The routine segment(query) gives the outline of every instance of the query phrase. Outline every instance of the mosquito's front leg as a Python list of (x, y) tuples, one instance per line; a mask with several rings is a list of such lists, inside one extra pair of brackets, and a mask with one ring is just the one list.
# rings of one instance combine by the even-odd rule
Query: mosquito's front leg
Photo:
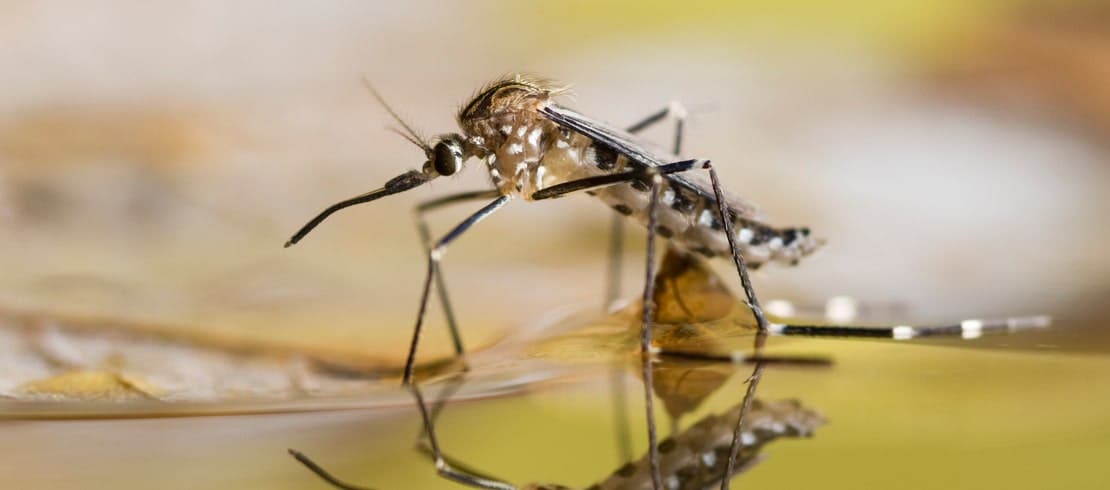
[(368, 487), (353, 485), (339, 479), (326, 470), (306, 455), (294, 449), (289, 448), (288, 451), (296, 460), (305, 466), (319, 477), (334, 487), (343, 490), (374, 490)]
[(421, 414), (424, 430), (427, 435), (438, 474), (453, 481), (474, 487), (495, 490), (516, 490), (515, 486), (507, 482), (474, 472), (462, 467), (456, 463), (452, 464), (440, 449), (434, 425), (433, 416), (429, 413), (422, 396), (417, 386), (413, 383), (410, 387)]
[(463, 234), (471, 227), (508, 203), (511, 199), (511, 195), (502, 195), (466, 219), (437, 241), (428, 253), (428, 267), (409, 351), (404, 371), (402, 384), (406, 386), (411, 384), (415, 361), (415, 357), (430, 294), (431, 285), (436, 276), (439, 263), (449, 244)]
[[(482, 190), (453, 194), (420, 203), (415, 209), (415, 218), (417, 227), (425, 252), (430, 254), (431, 248), (431, 238), (428, 226), (424, 214), (448, 205), (475, 200), (483, 200), (495, 198), (500, 194), (495, 190)], [(455, 351), (457, 356), (462, 356), (465, 352), (460, 333), (444, 280), (444, 274), (441, 269), (436, 276), (436, 289), (450, 333)]]
[[(446, 467), (450, 469), (452, 476), (446, 476), (456, 481), (461, 481), (455, 474), (462, 474), (467, 476), (472, 480), (463, 482), (472, 485), (471, 481), (485, 482), (493, 482), (493, 485), (474, 484), (482, 488), (490, 488), (501, 490), (513, 488), (511, 485), (472, 469), (461, 463), (449, 458), (439, 450), (434, 431), (434, 425), (438, 413), (465, 380), (460, 375), (456, 375), (449, 384), (444, 387), (430, 413), (426, 407), (423, 399), (416, 385), (412, 385), (412, 391), (421, 413), (422, 427), (419, 449), (432, 456), (437, 463), (437, 467)], [(332, 486), (341, 490), (373, 490), (368, 487), (353, 485), (342, 480), (332, 474), (306, 455), (294, 449), (287, 449), (294, 458)], [(439, 470), (442, 475), (445, 470)], [(430, 445), (426, 441), (430, 441)]]

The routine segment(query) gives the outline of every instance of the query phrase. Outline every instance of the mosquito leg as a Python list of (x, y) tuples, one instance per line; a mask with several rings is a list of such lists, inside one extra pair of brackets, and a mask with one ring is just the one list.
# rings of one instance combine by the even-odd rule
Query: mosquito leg
[(730, 252), (741, 281), (745, 293), (747, 304), (752, 311), (760, 332), (767, 332), (768, 324), (750, 280), (745, 261), (737, 245), (731, 216), (726, 203), (720, 184), (718, 176), (714, 168), (707, 162), (704, 168), (709, 171), (713, 189), (716, 199), (720, 218), (723, 224), (726, 237), (730, 247)]
[(462, 387), (465, 382), (464, 376), (465, 372), (460, 372), (451, 377), (441, 391), (435, 403), (431, 408), (430, 415), (433, 425), (440, 413), (458, 390)]
[(642, 300), (641, 360), (644, 383), (645, 405), (648, 428), (650, 469), (654, 489), (659, 490), (663, 488), (660, 470), (659, 453), (652, 392), (653, 383), (652, 362), (652, 323), (654, 312), (655, 257), (655, 243), (659, 197), (662, 184), (662, 177), (657, 175), (652, 178), (651, 198), (649, 206), (645, 283)]
[(406, 386), (411, 384), (415, 361), (415, 357), (430, 294), (431, 285), (436, 275), (439, 263), (449, 244), (459, 237), (474, 225), (502, 207), (512, 199), (510, 195), (502, 195), (466, 219), (437, 241), (428, 253), (428, 267), (409, 352), (404, 370), (402, 384)]
[[(732, 475), (736, 469), (736, 461), (742, 441), (743, 424), (749, 413), (765, 366), (764, 362), (757, 362), (752, 374), (749, 378), (746, 392), (743, 399), (741, 409), (730, 446), (729, 454), (724, 475), (721, 484), (720, 490), (728, 490)], [(762, 331), (756, 334), (754, 349), (755, 356), (761, 355), (767, 336), (766, 332)]]
[(599, 175), (561, 183), (536, 191), (531, 195), (531, 199), (535, 201), (559, 197), (574, 192), (610, 186), (638, 180), (643, 181), (649, 181), (656, 175), (666, 175), (683, 172), (698, 168), (708, 168), (709, 160), (690, 159), (666, 164), (661, 166), (638, 169), (612, 174)]
[(631, 134), (635, 134), (645, 129), (654, 125), (670, 115), (672, 111), (672, 107), (669, 105), (663, 108), (626, 128), (625, 131)]
[[(732, 217), (729, 212), (720, 184), (718, 175), (711, 165), (706, 164), (705, 168), (709, 171), (721, 221), (730, 247), (730, 251), (744, 290), (748, 305), (751, 310), (759, 328), (755, 342), (755, 355), (761, 355), (762, 349), (765, 342), (768, 329), (768, 324), (751, 283), (745, 261), (737, 246), (732, 223)], [(751, 407), (752, 402), (763, 372), (764, 362), (757, 362), (752, 374), (748, 381), (748, 386), (732, 440), (724, 478), (722, 479), (721, 490), (728, 490), (731, 477), (736, 465), (736, 459), (741, 445), (742, 425)]]
[[(626, 217), (614, 212), (611, 217), (609, 251), (606, 283), (605, 310), (608, 311), (620, 297), (624, 242), (624, 225)], [(611, 376), (612, 396), (614, 407), (614, 420), (616, 431), (618, 454), (622, 462), (631, 460), (631, 449), (624, 388), (624, 377), (623, 366), (614, 366)], [(676, 118), (675, 139), (673, 152), (676, 156), (680, 153), (686, 113), (685, 109), (675, 102), (627, 128), (627, 132), (634, 134), (661, 121), (669, 115), (674, 114)]]
[(778, 365), (794, 367), (827, 367), (833, 365), (833, 360), (828, 357), (817, 356), (748, 354), (739, 352), (723, 353), (717, 353), (659, 348), (656, 353), (659, 357), (733, 364), (753, 364), (761, 363), (765, 365)]
[(345, 482), (339, 479), (323, 468), (306, 455), (294, 449), (288, 449), (288, 452), (298, 461), (326, 482), (335, 487), (342, 490), (373, 490), (369, 487), (357, 486)]
[[(422, 424), (417, 448), (421, 453), (435, 461), (435, 453), (429, 443), (427, 427), (434, 427), (440, 414), (445, 407), (447, 403), (465, 382), (465, 372), (458, 372), (449, 379), (438, 395), (437, 399), (428, 412), (428, 425)], [(500, 480), (499, 478), (491, 476), (473, 468), (441, 452), (440, 456), (446, 463), (457, 470), (488, 480)], [(416, 401), (423, 402), (422, 394)], [(418, 389), (417, 385), (413, 384), (414, 389)], [(420, 407), (425, 409), (426, 405)]]
[[(465, 381), (464, 375), (466, 371), (459, 371), (455, 375), (451, 376), (440, 391), (436, 401), (431, 407), (430, 416), (433, 425), (446, 404), (463, 385)], [(430, 449), (427, 444), (427, 432), (421, 424), (421, 431), (417, 438), (417, 448), (422, 451), (430, 454)]]
[(640, 121), (626, 128), (626, 133), (635, 134), (661, 121), (668, 116), (674, 117), (676, 121), (676, 129), (672, 154), (677, 155), (681, 154), (681, 147), (684, 130), (684, 124), (687, 117), (687, 112), (684, 106), (677, 101), (673, 101), (664, 108), (646, 117)]
[[(434, 210), (453, 204), (473, 200), (483, 200), (495, 198), (499, 195), (496, 190), (481, 190), (454, 194), (420, 203), (415, 209), (415, 218), (418, 232), (426, 253), (430, 253), (431, 241), (429, 229), (425, 218), (425, 214)], [(457, 356), (462, 356), (465, 352), (457, 322), (449, 298), (444, 278), (444, 273), (441, 269), (435, 278), (437, 295), (445, 316), (455, 351)]]
[(968, 319), (952, 325), (915, 326), (908, 325), (886, 326), (820, 325), (803, 325), (770, 323), (770, 333), (778, 335), (825, 337), (858, 337), (885, 338), (897, 340), (905, 340), (935, 337), (961, 337), (967, 339), (976, 338), (985, 334), (1008, 333), (1032, 329), (1048, 328), (1051, 324), (1051, 318), (1046, 316), (1033, 316), (1029, 317), (1014, 317), (998, 319)]
[[(608, 310), (620, 296), (621, 285), (620, 280), (621, 276), (623, 251), (623, 229), (625, 218), (618, 213), (614, 213), (611, 218), (610, 233), (609, 262), (607, 273), (605, 308)], [(678, 102), (673, 102), (666, 107), (650, 115), (625, 129), (628, 133), (635, 134), (661, 121), (669, 115), (673, 115), (676, 119), (675, 126), (674, 144), (672, 152), (675, 156), (680, 154), (686, 116), (686, 110)]]
[(413, 383), (410, 387), (418, 406), (435, 462), (437, 473), (445, 478), (471, 487), (495, 490), (516, 490), (516, 487), (509, 483), (485, 476), (481, 476), (464, 470), (448, 462), (439, 446), (432, 418), (425, 404), (422, 396), (417, 386)]

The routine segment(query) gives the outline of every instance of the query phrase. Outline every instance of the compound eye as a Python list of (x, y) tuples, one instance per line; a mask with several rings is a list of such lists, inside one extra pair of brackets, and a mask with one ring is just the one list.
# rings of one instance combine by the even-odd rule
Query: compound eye
[(448, 176), (456, 173), (461, 165), (461, 156), (451, 145), (446, 142), (438, 142), (433, 149), (433, 165), (437, 173), (444, 176)]

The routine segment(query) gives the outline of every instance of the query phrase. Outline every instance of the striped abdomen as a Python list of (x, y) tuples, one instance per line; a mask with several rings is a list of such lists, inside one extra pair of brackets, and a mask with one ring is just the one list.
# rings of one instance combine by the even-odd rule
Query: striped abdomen
[[(711, 257), (730, 255), (730, 250), (712, 189), (698, 180), (684, 175), (667, 177), (661, 190), (657, 233), (683, 248)], [(769, 261), (792, 265), (818, 248), (820, 242), (811, 236), (808, 228), (776, 228), (751, 218), (730, 204), (737, 244), (749, 267), (757, 267)], [(595, 175), (618, 172), (636, 167), (626, 157), (605, 146), (576, 133), (563, 132), (547, 150), (541, 163), (548, 177), (547, 184)], [(649, 185), (638, 181), (630, 184), (621, 184), (595, 190), (590, 192), (615, 210), (643, 224), (647, 224), (651, 193)], [(686, 173), (703, 172), (705, 170), (692, 170)]]
[[(736, 423), (742, 407), (738, 405), (724, 414), (707, 416), (690, 427), (660, 443), (660, 470), (666, 489), (702, 489), (719, 484), (724, 475)], [(804, 407), (796, 400), (766, 402), (756, 399), (752, 404), (741, 432), (741, 446), (735, 468), (740, 469), (753, 462), (764, 445), (781, 437), (809, 437), (825, 421), (818, 413)], [(648, 490), (652, 488), (648, 455), (625, 465), (604, 481), (588, 488), (592, 490), (639, 489)]]

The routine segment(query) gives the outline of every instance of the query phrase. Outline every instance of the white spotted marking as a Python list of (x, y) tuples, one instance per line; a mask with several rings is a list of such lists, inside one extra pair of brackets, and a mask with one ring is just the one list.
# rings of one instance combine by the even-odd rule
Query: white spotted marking
[(703, 209), (699, 215), (697, 221), (700, 226), (708, 227), (712, 225), (713, 221), (713, 213), (708, 209)]
[(747, 432), (742, 432), (740, 439), (742, 445), (747, 446), (754, 445), (757, 441), (757, 439), (753, 433), (749, 431), (745, 431)]
[(536, 177), (536, 183), (542, 183), (546, 174), (547, 170), (546, 165), (539, 165), (535, 171)]
[(664, 191), (661, 197), (662, 203), (668, 207), (674, 204), (675, 198), (675, 193), (672, 189), (668, 189)]
[(542, 132), (540, 128), (536, 128), (528, 134), (527, 139), (530, 145), (535, 146), (539, 146), (539, 141), (542, 135)]
[(972, 339), (982, 337), (983, 322), (980, 320), (976, 320), (972, 319), (961, 322), (961, 336), (965, 339)]
[(740, 229), (737, 233), (737, 239), (742, 243), (746, 244), (750, 243), (754, 236), (754, 231), (749, 228), (744, 227)]
[(716, 454), (711, 451), (707, 451), (709, 452), (702, 453), (701, 458), (703, 463), (705, 467), (712, 468), (716, 464), (717, 460)]
[(668, 489), (676, 489), (680, 488), (681, 482), (676, 475), (671, 475), (666, 478), (665, 485)]
[(904, 340), (913, 338), (916, 334), (915, 329), (910, 326), (902, 325), (900, 326), (895, 326), (892, 330), (892, 335), (894, 339), (899, 340)]

